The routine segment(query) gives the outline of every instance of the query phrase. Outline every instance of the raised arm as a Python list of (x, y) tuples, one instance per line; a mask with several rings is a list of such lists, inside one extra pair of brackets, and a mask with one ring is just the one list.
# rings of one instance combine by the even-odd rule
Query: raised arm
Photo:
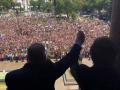
[(78, 77), (79, 73), (80, 70), (79, 69), (79, 64), (77, 63), (75, 64), (74, 65), (70, 67), (70, 71), (72, 75), (75, 79), (78, 83), (79, 81), (79, 77), (78, 79), (79, 75)]
[(54, 64), (54, 67), (56, 78), (58, 78), (63, 74), (64, 74), (67, 69), (76, 62), (78, 61), (79, 55), (80, 54), (81, 46), (83, 43), (85, 39), (85, 36), (83, 32), (81, 31), (79, 31), (77, 35), (77, 37), (74, 45), (69, 53), (65, 56), (58, 62)]

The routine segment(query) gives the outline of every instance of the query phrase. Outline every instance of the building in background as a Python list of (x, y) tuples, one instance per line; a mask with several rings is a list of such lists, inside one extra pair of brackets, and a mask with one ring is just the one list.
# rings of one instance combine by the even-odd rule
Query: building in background
[[(25, 9), (25, 11), (28, 11), (30, 7), (30, 0), (12, 0), (16, 3), (18, 3), (22, 6), (21, 7)], [(45, 2), (51, 2), (51, 4), (53, 0), (45, 0)], [(38, 0), (33, 0), (36, 1)]]
[(30, 0), (12, 0), (16, 3), (20, 3), (21, 7), (25, 9), (25, 11), (28, 11), (30, 3)]

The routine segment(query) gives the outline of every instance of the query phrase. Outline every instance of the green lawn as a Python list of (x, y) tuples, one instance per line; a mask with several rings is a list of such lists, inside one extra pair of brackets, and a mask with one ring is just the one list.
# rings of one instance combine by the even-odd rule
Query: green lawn
[(0, 72), (0, 82), (1, 80), (0, 85), (0, 90), (6, 90), (6, 86), (4, 81), (5, 77), (5, 74), (6, 76), (7, 72)]
[(6, 90), (6, 86), (4, 82), (0, 82), (0, 90)]
[(6, 76), (7, 72), (0, 72), (0, 80), (4, 80), (5, 78), (5, 74)]

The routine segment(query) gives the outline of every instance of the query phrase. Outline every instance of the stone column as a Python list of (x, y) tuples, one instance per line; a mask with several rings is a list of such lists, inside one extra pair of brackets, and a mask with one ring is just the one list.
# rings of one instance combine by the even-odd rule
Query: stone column
[(120, 48), (120, 0), (113, 0), (113, 4), (112, 15), (111, 28), (110, 36), (114, 43)]

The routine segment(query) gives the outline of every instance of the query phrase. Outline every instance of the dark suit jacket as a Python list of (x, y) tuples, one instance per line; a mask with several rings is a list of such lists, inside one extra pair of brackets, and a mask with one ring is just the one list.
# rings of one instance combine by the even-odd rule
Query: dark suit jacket
[(119, 86), (120, 82), (119, 84), (119, 79), (117, 74), (115, 70), (113, 70), (115, 69), (111, 67), (111, 68), (106, 67), (98, 68), (94, 66), (95, 67), (90, 68), (85, 65), (80, 65), (77, 63), (71, 67), (71, 72), (74, 77), (78, 83), (80, 88), (82, 89), (80, 90), (120, 90)]
[(39, 66), (41, 65), (33, 65), (28, 63), (22, 68), (11, 72), (7, 74), (5, 79), (7, 87), (7, 90), (52, 90), (56, 89), (54, 87), (55, 82), (60, 76), (64, 74), (67, 69), (76, 61), (78, 60), (79, 55), (81, 47), (78, 45), (74, 45), (70, 52), (58, 62), (57, 63), (53, 63), (50, 61), (48, 61), (45, 65)]

